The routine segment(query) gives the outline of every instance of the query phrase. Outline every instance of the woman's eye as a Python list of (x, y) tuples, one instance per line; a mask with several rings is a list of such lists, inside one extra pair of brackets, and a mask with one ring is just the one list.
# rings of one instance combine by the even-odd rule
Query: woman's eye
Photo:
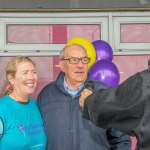
[(27, 72), (23, 72), (23, 74), (27, 74)]

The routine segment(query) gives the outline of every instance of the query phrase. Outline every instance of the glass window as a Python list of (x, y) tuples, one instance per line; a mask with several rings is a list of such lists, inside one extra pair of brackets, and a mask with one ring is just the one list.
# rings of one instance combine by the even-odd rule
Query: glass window
[(6, 34), (7, 32), (6, 39), (6, 43), (9, 44), (63, 44), (68, 43), (66, 42), (74, 37), (78, 36), (86, 38), (91, 41), (97, 40), (101, 38), (101, 31), (100, 33), (101, 28), (99, 24), (98, 25), (94, 24), (95, 25), (86, 24), (88, 25), (82, 24), (83, 25), (75, 24), (71, 25), (63, 24), (65, 25), (59, 24), (55, 24), (51, 25), (45, 24), (37, 24), (33, 25), (29, 24), (7, 24), (6, 29)]
[(142, 23), (138, 24), (133, 23), (131, 24), (121, 24), (121, 35), (119, 36), (121, 36), (120, 40), (121, 38), (121, 43), (149, 43), (150, 41), (150, 25), (149, 23), (141, 24)]

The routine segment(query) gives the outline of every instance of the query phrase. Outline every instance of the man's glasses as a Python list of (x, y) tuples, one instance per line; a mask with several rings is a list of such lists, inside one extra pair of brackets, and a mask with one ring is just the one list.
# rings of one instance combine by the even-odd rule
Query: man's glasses
[(71, 58), (66, 59), (62, 59), (60, 60), (65, 60), (69, 61), (70, 64), (78, 64), (80, 60), (82, 60), (80, 61), (84, 64), (88, 64), (90, 62), (90, 58), (86, 57), (80, 58), (73, 57)]

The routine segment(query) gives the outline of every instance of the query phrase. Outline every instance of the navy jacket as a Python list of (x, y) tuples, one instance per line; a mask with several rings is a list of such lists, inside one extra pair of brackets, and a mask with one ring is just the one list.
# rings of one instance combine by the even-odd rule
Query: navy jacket
[[(106, 130), (95, 126), (92, 122), (82, 117), (82, 112), (79, 105), (79, 101), (80, 91), (74, 99), (66, 92), (63, 85), (64, 79), (64, 73), (61, 72), (58, 77), (57, 80), (49, 84), (45, 87), (43, 89), (39, 94), (37, 102), (41, 112), (46, 132), (48, 144), (47, 142), (47, 150), (111, 150), (109, 149), (116, 150), (131, 150), (131, 142), (129, 136), (114, 129), (110, 129)], [(103, 84), (97, 81), (93, 81), (95, 85), (95, 90), (107, 87)], [(86, 82), (89, 80), (88, 78)]]

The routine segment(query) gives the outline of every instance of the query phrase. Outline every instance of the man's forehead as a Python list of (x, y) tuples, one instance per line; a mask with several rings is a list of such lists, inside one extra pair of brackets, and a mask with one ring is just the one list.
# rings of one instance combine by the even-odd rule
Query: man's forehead
[(82, 56), (82, 54), (86, 56), (87, 56), (87, 53), (85, 49), (81, 47), (76, 45), (73, 45), (69, 47), (64, 51), (64, 55), (69, 55), (67, 56), (74, 55), (78, 55), (78, 57), (80, 53)]

